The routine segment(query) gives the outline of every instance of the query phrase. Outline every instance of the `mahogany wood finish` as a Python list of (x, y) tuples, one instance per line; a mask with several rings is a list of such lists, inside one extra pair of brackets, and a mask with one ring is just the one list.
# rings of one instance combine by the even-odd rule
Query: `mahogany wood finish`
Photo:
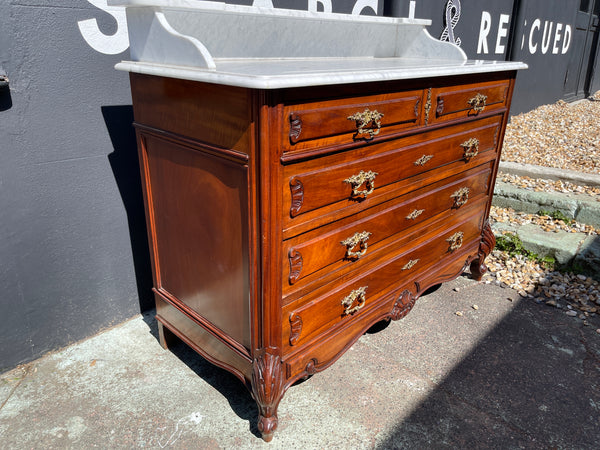
[(161, 344), (165, 346), (176, 335), (209, 361), (233, 373), (245, 383), (259, 406), (258, 428), (268, 442), (277, 428), (277, 408), (284, 393), (294, 382), (330, 366), (376, 321), (402, 319), (427, 287), (455, 278), (468, 267), (477, 279), (486, 271), (484, 260), (494, 246), (494, 238), (487, 220), (515, 75), (515, 72), (279, 90), (254, 90), (136, 74), (130, 75), (146, 210)]

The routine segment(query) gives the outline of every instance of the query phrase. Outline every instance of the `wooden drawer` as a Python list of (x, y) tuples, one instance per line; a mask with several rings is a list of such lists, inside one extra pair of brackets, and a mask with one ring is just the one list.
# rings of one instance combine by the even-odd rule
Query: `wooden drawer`
[(424, 221), (438, 215), (465, 209), (465, 205), (487, 198), (490, 177), (494, 164), (489, 163), (430, 185), (347, 218), (290, 239), (284, 242), (283, 281), (283, 292), (284, 296), (294, 291), (305, 278), (311, 279), (317, 277), (319, 272), (324, 269), (331, 272), (348, 265), (355, 265), (368, 259), (381, 248), (381, 243), (400, 232), (420, 224)]
[(333, 362), (357, 340), (371, 326), (384, 318), (398, 308), (398, 313), (401, 318), (414, 306), (414, 297), (402, 294), (407, 291), (418, 294), (428, 287), (455, 278), (464, 267), (469, 248), (465, 248), (465, 251), (458, 250), (452, 257), (448, 258), (426, 271), (423, 275), (425, 284), (416, 287), (414, 280), (403, 285), (399, 285), (382, 294), (380, 298), (370, 309), (366, 306), (354, 320), (346, 321), (320, 335), (318, 340), (313, 339), (310, 346), (301, 346), (297, 345), (286, 348), (287, 353), (284, 357), (285, 370), (287, 379), (294, 379), (323, 370)]
[(427, 116), (427, 123), (430, 124), (457, 119), (473, 118), (481, 114), (500, 109), (507, 106), (509, 90), (509, 80), (500, 80), (490, 82), (444, 87), (433, 88), (431, 91), (431, 110)]
[(419, 125), (423, 123), (422, 110), (423, 90), (413, 90), (399, 93), (374, 95), (284, 106), (283, 113), (284, 120), (283, 145), (284, 152), (305, 150), (310, 148), (369, 141), (382, 138), (387, 135)]
[(336, 155), (332, 155), (284, 167), (283, 204), (284, 225), (304, 220), (303, 215), (312, 211), (317, 215), (323, 212), (315, 211), (328, 205), (334, 205), (335, 211), (361, 203), (373, 205), (373, 198), (386, 191), (386, 187), (400, 180), (458, 161), (462, 162), (461, 171), (481, 164), (493, 158), (495, 154), (499, 129), (502, 117), (496, 116), (470, 123), (432, 131), (425, 133), (357, 149)]
[(440, 220), (440, 226), (426, 234), (418, 229), (397, 243), (401, 253), (389, 257), (384, 265), (355, 273), (347, 283), (344, 278), (316, 290), (310, 295), (284, 307), (283, 312), (283, 343), (285, 349), (304, 345), (320, 334), (325, 332), (338, 323), (354, 320), (373, 305), (377, 303), (378, 295), (391, 285), (402, 285), (422, 271), (446, 258), (452, 258), (453, 253), (463, 246), (479, 243), (481, 233), (483, 209), (479, 208), (472, 208), (463, 216), (456, 217), (451, 222)]

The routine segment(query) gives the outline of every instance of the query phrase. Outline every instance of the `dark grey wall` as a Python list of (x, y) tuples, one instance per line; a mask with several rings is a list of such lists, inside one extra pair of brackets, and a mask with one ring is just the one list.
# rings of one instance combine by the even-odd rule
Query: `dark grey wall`
[[(454, 1), (455, 8), (447, 9), (448, 0), (416, 0), (415, 5), (415, 17), (432, 20), (432, 24), (428, 28), (430, 34), (439, 40), (445, 28), (454, 39), (445, 39), (455, 43), (460, 39), (460, 46), (471, 59), (504, 60), (509, 47), (510, 32), (514, 0), (496, 0), (492, 2), (483, 0), (466, 0)], [(385, 3), (384, 14), (399, 17), (405, 17), (409, 15), (410, 1), (402, 0), (392, 0)]]
[[(512, 113), (524, 112), (542, 104), (552, 103), (563, 97), (566, 72), (570, 61), (573, 57), (580, 58), (573, 43), (575, 16), (580, 0), (521, 0), (511, 60), (524, 61), (530, 66), (527, 71), (519, 74), (513, 100)], [(567, 37), (566, 29), (570, 29), (570, 38)]]
[[(126, 37), (104, 0), (3, 0), (0, 4), (0, 69), (6, 72), (10, 80), (10, 89), (0, 91), (0, 283), (2, 293), (0, 297), (0, 371), (24, 362), (93, 334), (151, 307), (151, 278), (134, 133), (130, 124), (133, 120), (127, 73), (114, 71), (114, 64), (128, 57)], [(321, 11), (330, 3), (334, 12), (351, 13), (358, 3), (363, 14), (374, 14), (374, 6), (381, 14), (383, 2), (375, 0), (351, 0), (315, 1), (273, 0), (274, 6), (308, 10), (309, 4)], [(229, 3), (251, 4), (253, 0), (237, 0)]]
[(121, 55), (108, 56), (95, 51), (83, 40), (77, 22), (96, 17), (103, 33), (110, 34), (116, 32), (116, 24), (112, 17), (82, 0), (18, 0), (0, 4), (0, 63), (10, 79), (10, 90), (0, 92), (0, 284), (2, 293), (0, 299), (0, 370), (34, 358), (46, 352), (78, 340), (132, 316), (149, 306), (150, 275), (134, 137), (130, 125), (132, 118), (127, 74), (113, 70), (114, 64), (122, 59)]

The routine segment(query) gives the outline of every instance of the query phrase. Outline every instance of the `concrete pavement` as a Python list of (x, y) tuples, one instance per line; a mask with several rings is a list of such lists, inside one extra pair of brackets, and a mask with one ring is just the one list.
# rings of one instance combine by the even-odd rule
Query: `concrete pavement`
[(520, 298), (515, 291), (461, 277), (419, 300), (407, 317), (378, 332), (367, 333), (332, 367), (289, 389), (279, 407), (280, 426), (271, 444), (266, 444), (257, 436), (255, 404), (238, 379), (211, 365), (182, 344), (167, 352), (158, 345), (156, 323), (149, 313), (75, 345), (3, 374), (0, 378), (0, 447), (4, 449), (47, 448), (201, 448), (349, 448), (597, 448), (600, 426), (600, 316), (589, 317), (589, 326), (557, 309)]

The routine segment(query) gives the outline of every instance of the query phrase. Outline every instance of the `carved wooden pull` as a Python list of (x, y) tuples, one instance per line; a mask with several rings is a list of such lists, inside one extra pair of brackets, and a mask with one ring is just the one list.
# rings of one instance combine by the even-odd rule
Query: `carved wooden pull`
[(468, 103), (476, 113), (483, 112), (486, 106), (487, 96), (480, 93), (477, 93), (474, 97), (469, 100), (468, 99)]
[(472, 138), (459, 145), (464, 148), (464, 153), (463, 158), (467, 161), (476, 156), (477, 156), (479, 149), (479, 140), (475, 138)]
[(454, 203), (453, 207), (455, 208), (459, 208), (468, 202), (468, 201), (470, 190), (468, 187), (462, 187), (453, 193), (450, 197), (454, 199)]
[[(374, 191), (374, 181), (378, 173), (376, 173), (371, 171), (365, 172), (361, 170), (358, 175), (354, 175), (343, 181), (346, 183), (351, 184), (352, 188), (352, 197), (366, 197)], [(365, 190), (358, 190), (364, 183), (366, 188)]]
[[(372, 233), (366, 231), (362, 231), (364, 232), (357, 233), (341, 242), (342, 245), (346, 247), (346, 258), (354, 258), (358, 259), (366, 254), (367, 250), (367, 242), (369, 238)], [(360, 249), (359, 251), (352, 251), (358, 245)]]
[(423, 166), (428, 162), (435, 156), (433, 155), (424, 155), (414, 162), (414, 165), (419, 166)]
[(406, 217), (407, 220), (413, 220), (415, 219), (422, 214), (425, 210), (426, 209), (415, 209), (408, 215)]
[(449, 238), (445, 240), (450, 243), (449, 249), (450, 253), (458, 249), (463, 245), (463, 241), (464, 233), (462, 232), (458, 232), (454, 234)]
[(361, 309), (365, 305), (366, 301), (366, 290), (369, 286), (364, 286), (352, 291), (352, 292), (341, 301), (341, 305), (345, 308), (344, 311), (344, 315), (349, 315), (353, 314)]
[(414, 259), (416, 260), (411, 260), (406, 264), (403, 266), (401, 270), (409, 270), (415, 266), (419, 261), (419, 259)]
[(362, 113), (358, 112), (352, 115), (347, 117), (348, 120), (353, 120), (356, 122), (357, 130), (357, 135), (362, 134), (369, 134), (369, 139), (372, 139), (375, 135), (379, 134), (381, 126), (381, 118), (385, 115), (376, 111), (378, 110), (370, 111), (367, 107)]

